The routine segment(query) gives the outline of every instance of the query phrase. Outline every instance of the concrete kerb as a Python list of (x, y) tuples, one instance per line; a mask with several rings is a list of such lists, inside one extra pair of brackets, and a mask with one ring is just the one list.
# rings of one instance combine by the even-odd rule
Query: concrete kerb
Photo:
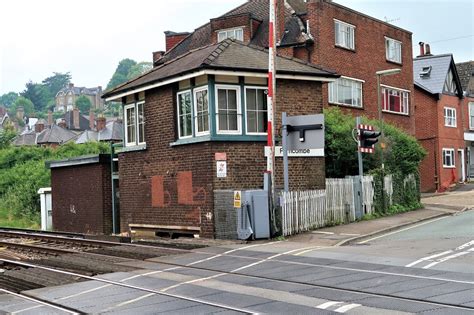
[(370, 237), (376, 236), (391, 232), (395, 230), (410, 226), (422, 222), (427, 221), (441, 217), (453, 215), (453, 213), (442, 213), (424, 218), (418, 220), (397, 225), (382, 229), (363, 235), (357, 236), (344, 240), (343, 240), (335, 245), (334, 244), (335, 247), (342, 246), (347, 246)]

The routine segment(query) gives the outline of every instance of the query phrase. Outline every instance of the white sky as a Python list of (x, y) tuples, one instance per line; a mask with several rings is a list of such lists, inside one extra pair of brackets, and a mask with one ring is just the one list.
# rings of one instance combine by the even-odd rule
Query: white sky
[[(72, 6), (70, 1), (52, 0), (0, 0), (0, 95), (9, 91), (21, 92), (27, 81), (40, 82), (54, 72), (71, 72), (74, 83), (79, 86), (106, 86), (119, 61), (124, 58), (131, 58), (137, 61), (152, 61), (152, 51), (165, 50), (164, 31), (190, 31), (246, 1), (243, 0), (185, 0), (165, 1), (135, 0), (131, 1), (121, 0), (108, 1), (92, 0), (83, 0)], [(413, 32), (413, 46), (417, 55), (419, 41), (430, 43), (433, 54), (453, 52), (456, 62), (474, 60), (473, 35), (474, 6), (472, 0), (335, 0), (337, 2), (380, 19), (399, 19), (391, 23)], [(447, 41), (435, 42), (458, 37), (465, 38)]]

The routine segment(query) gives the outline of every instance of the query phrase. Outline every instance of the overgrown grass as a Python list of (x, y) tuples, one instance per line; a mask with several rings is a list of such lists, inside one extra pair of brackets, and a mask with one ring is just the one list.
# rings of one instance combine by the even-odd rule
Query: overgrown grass
[(409, 206), (405, 206), (398, 204), (394, 204), (388, 208), (388, 209), (385, 213), (379, 212), (374, 211), (373, 213), (364, 215), (361, 220), (370, 220), (388, 216), (390, 216), (401, 213), (408, 212), (416, 210), (423, 208), (423, 207), (422, 203), (418, 202), (414, 202), (414, 203), (407, 205)]
[(40, 209), (39, 196), (37, 192), (41, 187), (50, 187), (50, 170), (45, 166), (45, 162), (49, 160), (55, 160), (68, 158), (91, 154), (108, 153), (110, 148), (108, 144), (100, 143), (95, 143), (79, 144), (69, 143), (55, 149), (51, 148), (33, 147), (18, 147), (8, 146), (0, 149), (0, 226), (19, 227), (39, 227), (40, 217)]

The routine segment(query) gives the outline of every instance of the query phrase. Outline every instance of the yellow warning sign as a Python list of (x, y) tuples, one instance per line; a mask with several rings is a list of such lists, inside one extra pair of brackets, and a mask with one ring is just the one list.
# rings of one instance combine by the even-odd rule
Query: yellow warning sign
[(241, 191), (234, 191), (234, 208), (241, 208)]

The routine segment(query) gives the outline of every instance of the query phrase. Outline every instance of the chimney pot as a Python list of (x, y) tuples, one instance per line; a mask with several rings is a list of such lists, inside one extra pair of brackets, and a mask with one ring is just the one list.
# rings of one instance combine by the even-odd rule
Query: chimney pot
[(429, 44), (425, 44), (425, 55), (431, 56), (432, 55), (431, 53), (430, 46)]
[(425, 54), (424, 46), (424, 42), (421, 42), (420, 40), (419, 45), (420, 51), (420, 55), (418, 56), (424, 56)]
[(66, 121), (64, 119), (60, 119), (62, 120), (58, 123), (58, 126), (62, 128), (67, 129)]
[(72, 83), (70, 83), (68, 84), (69, 88), (73, 88), (74, 86), (74, 84)]

